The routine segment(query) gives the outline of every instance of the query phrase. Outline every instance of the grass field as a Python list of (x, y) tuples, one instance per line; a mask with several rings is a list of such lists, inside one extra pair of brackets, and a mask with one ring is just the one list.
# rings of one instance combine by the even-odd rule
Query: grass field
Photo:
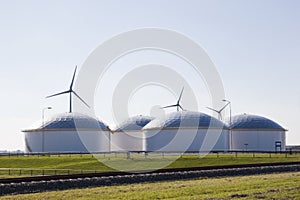
[[(196, 155), (184, 155), (182, 156), (174, 162), (174, 157), (170, 156), (150, 155), (146, 158), (142, 156), (132, 156), (131, 159), (126, 159), (125, 155), (110, 156), (106, 155), (100, 159), (105, 163), (109, 163), (112, 166), (125, 166), (129, 169), (133, 170), (153, 168), (160, 165), (161, 163), (166, 164), (165, 168), (182, 168), (187, 167), (210, 166), (224, 165), (239, 164), (258, 163), (289, 162), (300, 161), (300, 154), (287, 155), (281, 154), (271, 154), (271, 158), (269, 154), (256, 154), (253, 158), (253, 154), (238, 154), (237, 156), (234, 154), (225, 154), (213, 155), (211, 154), (203, 158)], [(105, 171), (112, 171), (113, 169), (100, 162), (90, 155), (74, 155), (70, 156), (64, 155), (66, 156), (31, 156), (9, 157), (0, 157), (0, 177), (25, 176), (47, 174), (51, 174), (58, 173), (56, 174), (79, 173), (87, 173)]]
[(293, 199), (297, 200), (300, 199), (300, 172), (295, 172), (291, 173), (287, 173), (262, 175), (236, 177), (216, 178), (179, 181), (173, 181), (153, 183), (137, 184), (117, 186), (103, 187), (60, 191), (10, 196), (6, 196), (0, 197), (0, 200), (18, 199), (23, 200), (37, 200), (41, 199), (66, 200), (70, 199), (74, 200), (95, 199), (167, 199), (283, 199)]

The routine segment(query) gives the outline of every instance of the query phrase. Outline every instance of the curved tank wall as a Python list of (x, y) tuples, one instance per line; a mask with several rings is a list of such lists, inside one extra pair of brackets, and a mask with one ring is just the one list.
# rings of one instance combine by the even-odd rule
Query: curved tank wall
[(252, 151), (250, 150), (261, 151), (278, 151), (285, 150), (286, 146), (286, 130), (281, 126), (277, 123), (267, 118), (261, 116), (255, 115), (242, 114), (233, 117), (231, 127), (231, 150), (245, 150)]
[(126, 120), (122, 123), (113, 131), (112, 130), (111, 139), (111, 151), (142, 151), (143, 149), (143, 137), (141, 129), (152, 120), (155, 119), (152, 117), (139, 115), (139, 116), (132, 117)]
[(215, 118), (203, 113), (197, 112), (185, 111), (168, 114), (164, 119), (156, 119), (152, 121), (143, 128), (143, 135), (144, 139), (143, 143), (143, 151), (194, 151), (229, 150), (229, 133), (227, 125)]
[(82, 114), (76, 113), (65, 113), (56, 116), (49, 120), (44, 123), (44, 125), (22, 131), (25, 133), (25, 144), (27, 152), (105, 152), (109, 151), (109, 146), (110, 132), (108, 127), (102, 122), (96, 119)]
[(112, 132), (111, 135), (111, 151), (142, 151), (143, 149), (143, 139), (141, 131), (127, 131), (123, 132), (122, 131), (118, 132)]

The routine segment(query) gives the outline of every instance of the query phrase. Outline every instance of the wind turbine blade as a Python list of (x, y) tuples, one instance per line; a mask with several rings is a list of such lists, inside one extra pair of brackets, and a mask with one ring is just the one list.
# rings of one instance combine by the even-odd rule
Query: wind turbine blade
[(222, 107), (219, 112), (221, 112), (227, 107), (229, 103), (228, 103)]
[(75, 77), (77, 68), (77, 64), (75, 68), (75, 69), (72, 80), (70, 87), (70, 90), (72, 90)]
[(67, 91), (66, 91), (55, 94), (45, 97), (48, 98), (60, 95), (69, 93), (71, 91), (69, 90)]
[(91, 107), (78, 95), (75, 91), (71, 91), (85, 104), (89, 109)]
[(181, 100), (184, 89), (184, 87), (183, 87), (180, 94), (178, 101), (177, 101), (179, 105), (180, 100)]
[(176, 107), (178, 105), (168, 105), (170, 106), (161, 107), (164, 109), (165, 108)]
[(219, 111), (209, 107), (206, 107), (206, 108), (216, 112), (219, 113)]
[(182, 109), (180, 110), (184, 111), (183, 107), (181, 105), (177, 105)]

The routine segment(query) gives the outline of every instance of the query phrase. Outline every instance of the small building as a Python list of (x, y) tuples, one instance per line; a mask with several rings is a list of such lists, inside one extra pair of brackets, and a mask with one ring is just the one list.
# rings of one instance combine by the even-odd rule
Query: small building
[(45, 123), (34, 128), (23, 130), (25, 134), (25, 138), (26, 152), (109, 152), (109, 143), (110, 131), (107, 125), (95, 118), (85, 115), (77, 113), (64, 113), (59, 115), (58, 115), (47, 121)]
[(153, 120), (144, 127), (143, 130), (144, 143), (143, 147), (145, 151), (192, 151), (209, 151), (213, 150), (228, 151), (229, 149), (229, 133), (228, 126), (221, 121), (213, 117), (203, 113), (198, 112), (186, 111), (179, 111), (167, 115), (163, 118), (158, 118)]
[(231, 150), (238, 150), (271, 151), (280, 151), (286, 149), (286, 129), (285, 129), (277, 123), (267, 118), (256, 115), (243, 114), (237, 115), (232, 117), (231, 132)]
[(154, 119), (153, 117), (140, 115), (138, 116), (132, 117), (126, 120), (122, 123), (114, 130), (112, 131), (111, 138), (111, 151), (142, 151), (143, 149), (143, 140), (142, 133), (141, 129), (152, 120)]

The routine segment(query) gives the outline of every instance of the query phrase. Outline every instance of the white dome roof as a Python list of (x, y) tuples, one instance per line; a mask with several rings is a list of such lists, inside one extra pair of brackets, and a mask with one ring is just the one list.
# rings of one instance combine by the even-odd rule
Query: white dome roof
[(140, 130), (152, 120), (154, 119), (154, 117), (138, 115), (138, 116), (133, 117), (129, 118), (119, 125), (118, 126), (115, 130), (116, 131), (134, 130)]
[(163, 118), (158, 118), (153, 120), (144, 127), (143, 130), (151, 129), (172, 128), (186, 127), (193, 128), (228, 128), (226, 124), (219, 120), (213, 117), (203, 113), (198, 112), (186, 111), (181, 111), (179, 112), (175, 112), (167, 115)]
[(54, 116), (50, 120), (46, 121), (45, 121), (44, 125), (40, 125), (34, 128), (28, 129), (23, 131), (23, 132), (27, 132), (45, 130), (58, 130), (62, 129), (66, 130), (75, 129), (95, 129), (100, 130), (98, 129), (105, 130), (109, 130), (109, 129), (107, 125), (101, 121), (93, 117), (79, 113), (65, 113)]
[(245, 114), (241, 114), (239, 115), (233, 116), (232, 119), (231, 127), (233, 130), (236, 129), (252, 129), (259, 130), (257, 129), (268, 130), (285, 130), (284, 128), (277, 123), (267, 118), (261, 116), (255, 115)]

